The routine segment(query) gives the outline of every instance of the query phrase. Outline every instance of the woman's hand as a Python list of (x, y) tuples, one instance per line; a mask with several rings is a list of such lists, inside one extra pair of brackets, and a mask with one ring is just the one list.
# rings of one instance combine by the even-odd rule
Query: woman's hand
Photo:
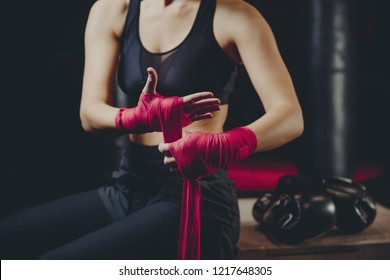
[(199, 132), (187, 132), (183, 138), (171, 143), (161, 143), (158, 150), (165, 155), (164, 162), (172, 171), (182, 173), (185, 177), (196, 179), (215, 172), (220, 168), (226, 166), (231, 163), (238, 161), (252, 154), (257, 149), (257, 138), (253, 131), (246, 127), (239, 127), (225, 132), (216, 134)]
[(188, 126), (191, 122), (213, 117), (211, 112), (219, 110), (220, 99), (214, 98), (212, 92), (201, 92), (181, 97), (174, 96), (166, 97), (159, 94), (156, 91), (158, 77), (156, 71), (150, 67), (148, 69), (148, 78), (142, 93), (141, 92), (137, 106), (133, 108), (120, 108), (115, 118), (115, 122), (116, 126), (120, 131), (124, 131), (128, 133), (144, 133), (158, 131), (162, 131), (163, 122), (177, 121), (177, 118), (181, 119), (181, 127)]
[[(221, 101), (217, 98), (213, 98), (213, 93), (209, 92), (200, 92), (188, 95), (183, 97), (183, 119), (182, 126), (184, 127), (188, 125), (192, 122), (204, 119), (212, 118), (212, 112), (220, 110), (219, 105)], [(148, 78), (146, 83), (143, 89), (143, 93), (148, 93), (156, 95), (161, 96), (157, 94), (156, 90), (158, 79), (157, 73), (154, 68), (151, 67), (147, 68)]]

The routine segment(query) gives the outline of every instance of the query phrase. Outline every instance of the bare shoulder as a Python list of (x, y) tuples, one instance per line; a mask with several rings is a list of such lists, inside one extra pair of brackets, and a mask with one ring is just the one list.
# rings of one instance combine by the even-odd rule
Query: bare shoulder
[(217, 0), (217, 7), (215, 16), (217, 21), (227, 27), (226, 29), (233, 33), (245, 33), (249, 32), (254, 29), (257, 29), (268, 26), (264, 18), (261, 14), (255, 7), (243, 0)]
[(96, 13), (102, 13), (106, 15), (107, 16), (111, 16), (116, 15), (119, 13), (127, 11), (127, 9), (131, 0), (98, 0), (92, 5), (91, 10), (91, 12)]
[(217, 4), (216, 15), (219, 16), (223, 15), (228, 17), (225, 22), (237, 21), (237, 20), (241, 21), (251, 19), (258, 19), (262, 17), (259, 11), (255, 7), (243, 0), (217, 0)]
[(120, 36), (123, 30), (124, 23), (128, 10), (129, 4), (131, 0), (97, 0), (91, 7), (88, 21), (97, 21), (101, 23), (107, 24), (117, 36)]

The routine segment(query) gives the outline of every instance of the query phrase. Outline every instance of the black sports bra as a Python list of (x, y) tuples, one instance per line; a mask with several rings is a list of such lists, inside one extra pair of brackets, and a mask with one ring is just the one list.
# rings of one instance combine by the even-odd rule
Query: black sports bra
[(155, 68), (159, 77), (157, 89), (158, 93), (165, 96), (183, 96), (202, 91), (212, 91), (215, 97), (220, 98), (222, 104), (227, 104), (230, 95), (233, 91), (237, 73), (236, 63), (228, 57), (218, 44), (213, 33), (213, 19), (216, 6), (216, 0), (202, 0), (193, 25), (189, 34), (178, 46), (168, 52), (160, 53), (151, 53), (144, 48), (139, 37), (139, 28), (140, 0), (131, 0), (125, 24), (121, 45), (118, 72), (118, 83), (122, 91), (128, 95), (130, 106), (136, 106), (139, 96), (145, 84), (147, 76), (146, 68), (150, 66)]

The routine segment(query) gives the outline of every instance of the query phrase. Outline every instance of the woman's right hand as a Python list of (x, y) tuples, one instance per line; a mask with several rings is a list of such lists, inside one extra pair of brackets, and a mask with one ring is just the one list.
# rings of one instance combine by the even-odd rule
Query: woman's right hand
[[(220, 101), (218, 98), (214, 98), (213, 92), (199, 92), (193, 94), (187, 95), (183, 97), (183, 113), (182, 128), (190, 124), (194, 121), (205, 119), (212, 118), (212, 112), (220, 110)], [(163, 96), (157, 94), (156, 90), (158, 79), (157, 73), (154, 68), (150, 67), (146, 69), (148, 73), (148, 78), (145, 85), (143, 89), (143, 93), (148, 93), (157, 95), (163, 98)]]
[(219, 110), (220, 99), (214, 98), (212, 92), (201, 92), (192, 94), (182, 97), (173, 96), (167, 97), (161, 95), (156, 92), (158, 77), (156, 71), (151, 67), (149, 67), (147, 80), (139, 99), (137, 106), (133, 108), (120, 108), (116, 115), (115, 120), (116, 127), (121, 131), (133, 134), (139, 134), (157, 131), (162, 131), (162, 123), (172, 119), (181, 118), (181, 127), (187, 126), (194, 121), (210, 118), (212, 117), (211, 112)]

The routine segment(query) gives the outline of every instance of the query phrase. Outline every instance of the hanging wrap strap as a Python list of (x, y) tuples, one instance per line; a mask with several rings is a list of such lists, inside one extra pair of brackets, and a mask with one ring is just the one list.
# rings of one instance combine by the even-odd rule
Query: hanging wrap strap
[(188, 132), (182, 138), (182, 111), (183, 101), (181, 97), (175, 97), (166, 102), (162, 103), (159, 109), (160, 121), (165, 143), (168, 143), (169, 151), (175, 159), (178, 165), (178, 170), (184, 177), (184, 182), (182, 196), (179, 239), (178, 242), (178, 259), (200, 259), (200, 230), (201, 222), (200, 218), (201, 208), (201, 190), (199, 180), (206, 175), (211, 174), (223, 167), (247, 157), (255, 151), (257, 146), (257, 138), (253, 131), (245, 127), (240, 127), (221, 133)]

